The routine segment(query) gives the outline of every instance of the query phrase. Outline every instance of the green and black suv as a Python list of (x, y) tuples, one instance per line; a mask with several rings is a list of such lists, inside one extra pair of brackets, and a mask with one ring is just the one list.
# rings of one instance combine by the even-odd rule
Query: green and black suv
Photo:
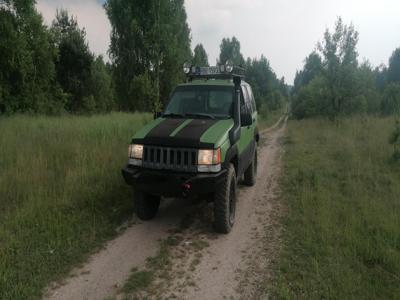
[(134, 188), (134, 203), (138, 217), (143, 220), (153, 219), (158, 211), (161, 197), (182, 197), (201, 196), (213, 202), (214, 210), (214, 225), (217, 232), (228, 233), (234, 224), (236, 204), (236, 187), (239, 180), (243, 178), (244, 183), (251, 186), (255, 184), (257, 167), (257, 144), (259, 140), (256, 105), (250, 85), (243, 80), (242, 70), (229, 64), (215, 67), (195, 67), (185, 65), (184, 70), (188, 78), (187, 82), (176, 87), (166, 108), (157, 118), (136, 133), (129, 147), (129, 163), (122, 171), (125, 181)]

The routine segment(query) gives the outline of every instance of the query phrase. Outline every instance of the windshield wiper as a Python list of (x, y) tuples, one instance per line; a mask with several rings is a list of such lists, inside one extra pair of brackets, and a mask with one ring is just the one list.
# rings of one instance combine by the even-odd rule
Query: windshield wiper
[(183, 116), (187, 117), (202, 118), (210, 119), (214, 119), (216, 118), (212, 115), (203, 113), (187, 113)]
[(166, 113), (168, 114), (163, 114), (162, 117), (169, 118), (185, 118), (185, 115), (181, 114), (173, 113)]

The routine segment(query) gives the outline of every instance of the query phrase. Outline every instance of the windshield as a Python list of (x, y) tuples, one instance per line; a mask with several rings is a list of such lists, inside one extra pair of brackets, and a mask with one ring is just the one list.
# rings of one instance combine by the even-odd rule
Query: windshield
[(231, 86), (198, 86), (194, 85), (192, 86), (186, 86), (178, 87), (174, 92), (169, 103), (164, 112), (164, 116), (200, 118), (204, 117), (207, 118), (232, 118), (232, 111), (234, 95), (234, 88)]

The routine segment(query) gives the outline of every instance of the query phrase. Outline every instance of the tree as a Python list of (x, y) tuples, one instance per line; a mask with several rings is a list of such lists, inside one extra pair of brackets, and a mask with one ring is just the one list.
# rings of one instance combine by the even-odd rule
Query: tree
[(368, 61), (364, 61), (359, 67), (357, 71), (357, 76), (355, 86), (358, 92), (358, 96), (349, 103), (352, 103), (353, 109), (352, 113), (362, 113), (366, 112), (370, 114), (377, 114), (380, 112), (381, 104), (381, 94), (378, 89), (377, 83), (378, 81), (377, 74)]
[[(47, 113), (52, 111), (58, 105), (62, 107), (62, 93), (55, 83), (54, 56), (54, 49), (50, 41), (50, 37), (40, 14), (38, 14), (34, 6), (35, 1), (31, 0), (20, 1), (14, 0), (2, 0), (0, 3), (0, 73), (0, 113), (29, 112), (36, 112)], [(60, 105), (55, 101), (61, 101)]]
[(298, 92), (294, 95), (291, 108), (293, 116), (299, 119), (318, 116), (319, 115), (330, 115), (332, 107), (330, 105), (327, 95), (328, 93), (326, 80), (324, 76), (318, 75), (308, 84), (300, 87)]
[(239, 41), (236, 37), (232, 37), (232, 39), (228, 38), (223, 38), (223, 39), (220, 45), (220, 50), (219, 63), (222, 64), (226, 64), (227, 61), (231, 61), (236, 65), (241, 66), (245, 66), (245, 61), (243, 56), (241, 52), (241, 46)]
[(209, 66), (208, 57), (207, 53), (202, 44), (201, 43), (197, 45), (196, 46), (194, 50), (194, 54), (192, 62), (193, 65), (198, 66)]
[(395, 127), (389, 139), (389, 142), (392, 146), (393, 144), (393, 156), (392, 154), (393, 159), (398, 160), (400, 160), (400, 120), (397, 119), (395, 122)]
[(57, 78), (64, 92), (68, 94), (68, 98), (67, 109), (72, 112), (87, 111), (91, 111), (95, 105), (88, 100), (92, 100), (89, 87), (92, 73), (92, 66), (94, 59), (93, 55), (90, 51), (87, 43), (85, 30), (79, 28), (77, 21), (73, 16), (69, 16), (66, 10), (57, 11), (56, 18), (52, 24), (51, 30), (58, 53), (55, 65), (56, 67)]
[(386, 66), (382, 64), (374, 69), (374, 72), (376, 80), (375, 84), (377, 88), (379, 91), (383, 91), (387, 82), (388, 70)]
[[(190, 30), (187, 23), (187, 18), (183, 0), (172, 0), (168, 1), (156, 0), (143, 1), (135, 0), (109, 0), (104, 4), (112, 27), (110, 53), (113, 66), (113, 75), (116, 87), (119, 108), (127, 110), (147, 110), (149, 106), (154, 110), (158, 110), (161, 103), (166, 101), (174, 86), (184, 79), (182, 72), (182, 65), (191, 58), (190, 41)], [(143, 104), (140, 99), (148, 99), (149, 103)], [(138, 85), (145, 82), (146, 89)]]
[(282, 107), (284, 101), (287, 94), (287, 87), (283, 78), (279, 80), (271, 68), (268, 59), (263, 55), (258, 59), (252, 59), (248, 58), (246, 62), (245, 69), (246, 80), (251, 84), (256, 101), (257, 107), (264, 115), (272, 110), (276, 110)]
[(382, 113), (385, 115), (391, 115), (395, 114), (399, 115), (400, 113), (400, 83), (390, 83), (392, 84), (388, 84), (384, 91), (383, 95), (382, 104)]
[(91, 73), (89, 85), (89, 89), (93, 97), (95, 103), (94, 110), (98, 112), (106, 112), (110, 111), (115, 108), (115, 99), (114, 90), (111, 73), (104, 62), (103, 58), (100, 54), (93, 62), (91, 69)]
[(313, 51), (305, 60), (305, 63), (302, 71), (296, 72), (296, 76), (294, 82), (294, 91), (292, 92), (297, 92), (301, 87), (306, 85), (308, 84), (317, 76), (322, 72), (322, 61), (321, 57), (317, 52)]
[(340, 17), (335, 24), (335, 31), (332, 33), (326, 30), (323, 42), (318, 46), (324, 58), (323, 63), (323, 71), (328, 85), (329, 97), (332, 108), (332, 116), (335, 117), (344, 112), (344, 107), (349, 105), (349, 103), (345, 103), (351, 101), (356, 95), (357, 91), (354, 89), (354, 85), (358, 63), (357, 58), (358, 54), (356, 48), (358, 41), (358, 32), (355, 30), (353, 25), (345, 25)]
[(387, 81), (390, 83), (396, 82), (400, 83), (400, 48), (397, 48), (392, 54), (389, 60), (389, 64), (387, 76)]

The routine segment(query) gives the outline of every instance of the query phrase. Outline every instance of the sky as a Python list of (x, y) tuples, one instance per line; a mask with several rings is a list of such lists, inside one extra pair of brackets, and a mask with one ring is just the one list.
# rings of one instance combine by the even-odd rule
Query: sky
[[(185, 0), (185, 5), (192, 37), (192, 49), (198, 43), (202, 43), (209, 55), (209, 63), (214, 65), (219, 54), (219, 46), (222, 38), (236, 36), (241, 43), (242, 54), (246, 57), (259, 57), (263, 54), (268, 58), (273, 69), (279, 78), (284, 76), (288, 83), (292, 83), (296, 72), (302, 68), (306, 56), (314, 50), (316, 45), (322, 38), (326, 28), (332, 29), (338, 16), (342, 17), (345, 23), (353, 23), (360, 35), (358, 49), (360, 60), (368, 59), (373, 66), (387, 64), (390, 56), (395, 49), (400, 46), (400, 0), (245, 0)], [(107, 55), (111, 27), (102, 6), (103, 0), (37, 0), (37, 8), (42, 14), (47, 24), (51, 24), (57, 8), (67, 8), (72, 15), (76, 16), (81, 27), (85, 27), (90, 47), (94, 53)]]

